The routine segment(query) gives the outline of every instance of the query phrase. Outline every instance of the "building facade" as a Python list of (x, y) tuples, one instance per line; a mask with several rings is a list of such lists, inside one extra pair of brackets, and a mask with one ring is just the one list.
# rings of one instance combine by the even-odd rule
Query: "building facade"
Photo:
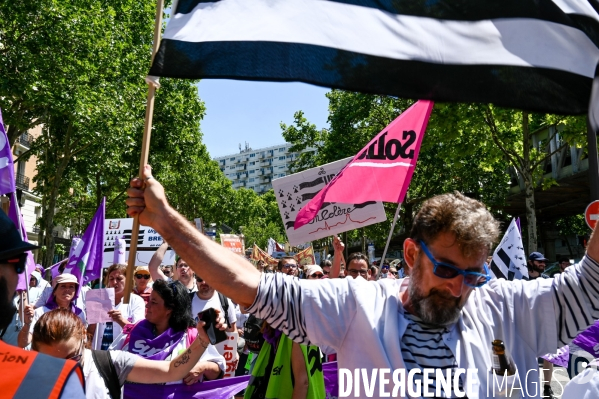
[[(260, 194), (264, 193), (272, 188), (272, 180), (278, 178), (283, 177), (290, 173), (290, 166), (300, 153), (293, 153), (289, 151), (291, 144), (288, 143), (252, 150), (246, 142), (245, 148), (240, 147), (240, 153), (214, 158), (219, 164), (221, 170), (233, 183), (233, 188), (245, 188), (250, 189)], [(313, 151), (315, 150), (309, 149), (305, 151)]]
[[(16, 194), (29, 242), (38, 245), (43, 245), (40, 242), (40, 230), (37, 223), (42, 214), (41, 199), (35, 192), (36, 185), (33, 180), (37, 173), (37, 158), (35, 155), (31, 156), (26, 160), (19, 160), (19, 157), (30, 149), (34, 140), (42, 134), (42, 126), (40, 125), (20, 135), (15, 142), (12, 148), (15, 171), (15, 175)], [(71, 242), (69, 229), (59, 225), (53, 229), (53, 236), (56, 243), (63, 244), (68, 250)], [(3, 211), (8, 212), (8, 197), (0, 197), (0, 204)], [(34, 250), (33, 253), (37, 262), (39, 250)], [(57, 258), (61, 256), (57, 254)]]

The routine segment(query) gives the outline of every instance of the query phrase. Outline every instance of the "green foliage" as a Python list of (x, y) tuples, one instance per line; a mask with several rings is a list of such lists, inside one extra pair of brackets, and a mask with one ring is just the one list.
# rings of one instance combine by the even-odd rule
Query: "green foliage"
[(559, 233), (561, 237), (580, 236), (585, 236), (590, 234), (590, 230), (587, 225), (583, 214), (580, 214), (569, 217), (561, 218), (557, 220), (555, 224)]

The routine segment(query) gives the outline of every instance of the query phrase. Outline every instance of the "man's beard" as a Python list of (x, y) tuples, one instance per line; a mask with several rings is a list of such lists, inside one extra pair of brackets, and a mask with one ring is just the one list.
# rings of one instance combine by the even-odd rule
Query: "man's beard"
[(6, 329), (11, 323), (13, 319), (16, 309), (12, 300), (9, 299), (8, 290), (8, 285), (7, 281), (3, 276), (0, 279), (0, 333), (3, 333)]
[(460, 316), (463, 305), (460, 305), (461, 297), (455, 297), (452, 295), (442, 292), (435, 288), (431, 289), (428, 295), (424, 295), (420, 289), (422, 278), (421, 265), (415, 265), (411, 271), (408, 289), (409, 300), (415, 313), (424, 323), (435, 326), (447, 326), (457, 322)]

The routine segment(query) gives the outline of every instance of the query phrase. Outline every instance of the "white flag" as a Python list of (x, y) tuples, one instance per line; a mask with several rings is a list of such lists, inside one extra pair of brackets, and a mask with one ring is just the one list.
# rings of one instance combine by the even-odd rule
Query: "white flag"
[(503, 278), (508, 280), (521, 279), (529, 279), (525, 253), (520, 232), (514, 218), (509, 227), (502, 240), (495, 250), (490, 267), (493, 275), (497, 278)]
[(269, 256), (272, 256), (273, 252), (277, 251), (276, 250), (276, 242), (273, 238), (269, 238), (268, 241), (267, 252)]

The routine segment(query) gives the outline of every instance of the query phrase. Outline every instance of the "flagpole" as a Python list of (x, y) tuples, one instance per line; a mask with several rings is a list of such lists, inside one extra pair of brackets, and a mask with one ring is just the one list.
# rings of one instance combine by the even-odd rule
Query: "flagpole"
[[(156, 85), (152, 82), (148, 81), (148, 90), (146, 111), (139, 171), (139, 177), (143, 176), (144, 167), (148, 162), (154, 104)], [(128, 305), (133, 286), (133, 275), (135, 264), (137, 248), (137, 244), (139, 233), (139, 216), (136, 215), (133, 222), (126, 278), (124, 298), (123, 302)], [(152, 64), (159, 47), (161, 36), (163, 9), (163, 0), (157, 0), (153, 44), (151, 59)]]
[(391, 228), (389, 233), (384, 251), (380, 261), (378, 270), (377, 275), (377, 280), (380, 275), (382, 267), (390, 242), (398, 217), (401, 207), (402, 203), (400, 202), (396, 210), (393, 220)]

